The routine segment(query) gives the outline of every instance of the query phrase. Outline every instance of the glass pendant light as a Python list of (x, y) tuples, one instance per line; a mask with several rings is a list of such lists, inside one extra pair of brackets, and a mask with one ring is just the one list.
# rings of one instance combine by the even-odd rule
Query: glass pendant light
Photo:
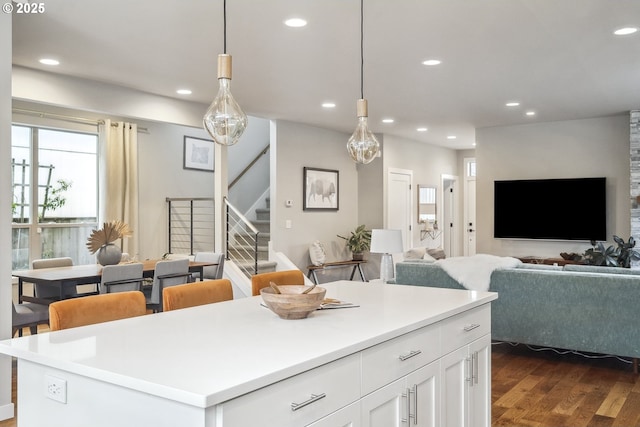
[(224, 53), (218, 56), (218, 73), (219, 91), (206, 113), (203, 119), (203, 125), (216, 143), (227, 146), (236, 144), (249, 123), (247, 117), (233, 97), (230, 91), (230, 84), (232, 72), (232, 57), (226, 53), (226, 0), (223, 1), (224, 28)]
[(368, 104), (366, 99), (364, 99), (363, 88), (363, 66), (364, 62), (363, 57), (363, 0), (361, 0), (361, 68), (361, 98), (357, 102), (357, 113), (358, 123), (354, 132), (347, 142), (347, 149), (352, 159), (357, 163), (366, 164), (370, 163), (378, 154), (380, 146), (378, 141), (368, 127)]

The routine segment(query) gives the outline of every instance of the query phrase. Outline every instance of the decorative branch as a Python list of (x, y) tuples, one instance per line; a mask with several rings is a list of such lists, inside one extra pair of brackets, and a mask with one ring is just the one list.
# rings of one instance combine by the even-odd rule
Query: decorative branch
[(134, 233), (130, 230), (128, 225), (118, 220), (103, 223), (103, 228), (98, 230), (93, 230), (87, 241), (86, 246), (92, 254), (98, 251), (103, 246), (125, 237), (130, 237)]

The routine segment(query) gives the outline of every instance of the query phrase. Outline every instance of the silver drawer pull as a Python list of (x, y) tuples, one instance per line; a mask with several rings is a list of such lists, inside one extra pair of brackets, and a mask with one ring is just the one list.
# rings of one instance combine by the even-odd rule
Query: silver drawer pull
[(479, 325), (481, 324), (472, 324), (464, 327), (464, 331), (468, 332), (481, 326)]
[(422, 353), (421, 350), (413, 350), (408, 353), (409, 354), (404, 355), (400, 355), (399, 358), (402, 361), (404, 361), (418, 355)]
[(325, 393), (318, 394), (320, 395), (311, 394), (311, 398), (301, 403), (291, 403), (291, 411), (295, 411), (326, 397)]

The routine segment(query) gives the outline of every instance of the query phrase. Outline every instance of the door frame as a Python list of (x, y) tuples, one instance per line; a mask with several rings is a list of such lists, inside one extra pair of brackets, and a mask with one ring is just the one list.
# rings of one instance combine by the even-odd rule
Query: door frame
[[(442, 219), (443, 235), (442, 245), (447, 257), (457, 256), (459, 244), (459, 236), (456, 230), (459, 229), (458, 210), (458, 175), (441, 174), (441, 194), (438, 201), (443, 213)], [(449, 196), (445, 195), (445, 190), (449, 187), (453, 187), (453, 196)], [(444, 203), (449, 201), (449, 205)]]

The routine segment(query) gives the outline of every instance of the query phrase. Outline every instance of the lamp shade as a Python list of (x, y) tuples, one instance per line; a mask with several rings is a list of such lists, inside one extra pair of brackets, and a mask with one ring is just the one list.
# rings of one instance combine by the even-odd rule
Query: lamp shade
[(402, 230), (384, 229), (373, 229), (372, 232), (370, 252), (373, 253), (386, 253), (390, 254), (403, 252)]

